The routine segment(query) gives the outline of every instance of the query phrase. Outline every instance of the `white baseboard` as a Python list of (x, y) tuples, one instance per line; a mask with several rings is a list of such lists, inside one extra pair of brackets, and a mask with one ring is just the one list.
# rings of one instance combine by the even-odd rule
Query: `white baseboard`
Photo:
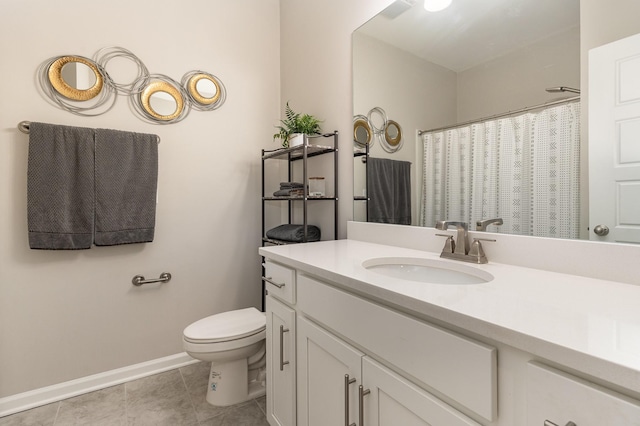
[(0, 417), (5, 416), (79, 395), (113, 386), (137, 379), (199, 362), (184, 352), (181, 353), (105, 372), (53, 385), (6, 397), (0, 399)]

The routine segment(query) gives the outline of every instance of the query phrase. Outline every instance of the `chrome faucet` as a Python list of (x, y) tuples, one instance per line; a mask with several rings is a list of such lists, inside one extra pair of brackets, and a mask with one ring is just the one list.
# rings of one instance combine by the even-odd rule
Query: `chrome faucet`
[(488, 261), (480, 241), (488, 241), (495, 242), (495, 239), (473, 238), (473, 243), (469, 246), (468, 235), (468, 226), (466, 223), (457, 221), (437, 221), (435, 228), (441, 230), (446, 230), (453, 226), (456, 228), (456, 236), (455, 241), (453, 236), (448, 234), (435, 234), (438, 236), (443, 236), (448, 238), (441, 253), (440, 257), (480, 264), (488, 263)]
[(503, 219), (501, 218), (495, 218), (491, 219), (479, 220), (476, 223), (476, 231), (486, 231), (487, 226), (493, 224), (498, 225), (502, 225), (503, 223)]

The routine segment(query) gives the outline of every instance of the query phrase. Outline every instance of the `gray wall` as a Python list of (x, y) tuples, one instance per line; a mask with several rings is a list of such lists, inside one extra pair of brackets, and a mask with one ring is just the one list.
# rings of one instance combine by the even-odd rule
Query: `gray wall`
[[(279, 0), (187, 0), (183, 2), (113, 0), (106, 6), (78, 0), (34, 0), (27, 2), (12, 0), (1, 2), (0, 24), (0, 207), (0, 397), (182, 352), (182, 329), (193, 321), (218, 312), (261, 304), (260, 261), (257, 251), (260, 241), (260, 149), (278, 147), (270, 140), (280, 113), (279, 24)], [(154, 243), (111, 247), (95, 247), (85, 251), (45, 251), (28, 249), (26, 214), (26, 175), (28, 137), (15, 128), (22, 120), (157, 133), (161, 136), (156, 236)], [(91, 57), (100, 47), (123, 46), (139, 56), (152, 73), (163, 73), (179, 81), (185, 72), (199, 68), (219, 76), (227, 87), (228, 100), (217, 112), (193, 112), (181, 123), (164, 126), (148, 124), (134, 117), (125, 98), (120, 98), (111, 112), (95, 118), (79, 117), (50, 105), (37, 91), (35, 73), (40, 63), (52, 57), (67, 54)], [(135, 274), (156, 278), (163, 271), (172, 272), (173, 280), (166, 285), (135, 288), (130, 283)]]

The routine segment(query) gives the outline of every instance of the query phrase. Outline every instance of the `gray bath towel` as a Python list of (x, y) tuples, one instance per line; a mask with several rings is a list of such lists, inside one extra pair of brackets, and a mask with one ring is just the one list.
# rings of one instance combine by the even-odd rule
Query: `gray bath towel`
[(29, 245), (33, 249), (90, 249), (93, 237), (94, 170), (93, 166), (94, 146), (94, 130), (90, 129), (30, 122), (27, 182), (27, 206)]
[[(289, 242), (304, 242), (304, 226), (301, 224), (283, 224), (269, 230), (266, 233), (267, 238)], [(312, 225), (307, 225), (307, 242), (319, 241), (321, 237), (320, 229), (316, 226)]]
[(368, 220), (372, 222), (411, 225), (411, 201), (410, 162), (368, 157), (367, 162), (367, 184), (369, 193), (368, 214)]
[(97, 246), (150, 242), (154, 239), (158, 166), (158, 147), (156, 135), (127, 132), (103, 129), (96, 129), (95, 172), (96, 176), (95, 233), (95, 242)]

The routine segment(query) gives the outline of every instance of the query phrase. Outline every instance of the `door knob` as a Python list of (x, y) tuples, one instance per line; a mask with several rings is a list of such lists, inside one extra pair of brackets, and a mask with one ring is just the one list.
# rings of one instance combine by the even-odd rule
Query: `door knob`
[(609, 232), (609, 228), (605, 225), (596, 225), (593, 230), (596, 235), (601, 236), (606, 236)]

